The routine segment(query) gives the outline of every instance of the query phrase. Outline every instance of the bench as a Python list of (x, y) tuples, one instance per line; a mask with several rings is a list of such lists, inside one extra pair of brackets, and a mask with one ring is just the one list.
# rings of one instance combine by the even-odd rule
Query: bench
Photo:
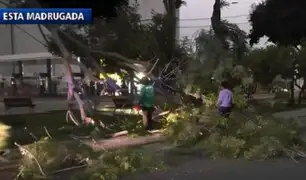
[(121, 95), (126, 96), (129, 94), (129, 90), (126, 88), (120, 88), (122, 89), (118, 89), (117, 92), (119, 92)]
[(127, 108), (132, 108), (134, 104), (133, 105), (133, 100), (129, 97), (121, 97), (120, 96), (112, 98), (114, 104), (116, 109)]
[(33, 104), (32, 100), (31, 98), (23, 97), (14, 97), (12, 98), (5, 98), (3, 99), (5, 110), (7, 110), (13, 108), (24, 107), (28, 107), (32, 109), (37, 105)]

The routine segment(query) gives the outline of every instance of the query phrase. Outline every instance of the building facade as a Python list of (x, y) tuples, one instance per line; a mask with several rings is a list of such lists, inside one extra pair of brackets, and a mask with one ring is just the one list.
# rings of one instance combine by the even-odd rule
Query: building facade
[[(64, 76), (63, 63), (59, 59), (54, 57), (51, 53), (49, 53), (46, 47), (46, 42), (43, 37), (41, 30), (46, 34), (48, 34), (48, 31), (42, 27), (42, 29), (39, 28), (38, 25), (0, 25), (0, 76), (5, 77), (10, 77), (14, 73), (20, 73), (19, 68), (22, 67), (22, 72), (24, 76), (32, 76), (36, 73), (46, 73), (47, 69), (46, 67), (47, 59), (44, 58), (50, 58), (51, 62), (52, 70), (51, 69), (52, 76)], [(76, 65), (72, 65), (73, 72), (80, 73), (80, 68)], [(4, 5), (0, 3), (0, 8), (6, 8)], [(4, 2), (9, 0), (1, 0)], [(45, 59), (38, 59), (43, 58)], [(30, 59), (33, 58), (33, 60)]]
[[(31, 76), (36, 73), (46, 73), (46, 59), (40, 59), (34, 58), (35, 60), (28, 59), (30, 57), (35, 57), (35, 53), (39, 57), (43, 54), (44, 58), (48, 56), (52, 59), (52, 54), (49, 53), (46, 47), (46, 43), (42, 34), (41, 30), (46, 34), (48, 34), (48, 31), (42, 27), (42, 29), (39, 28), (38, 25), (0, 25), (0, 35), (1, 39), (0, 44), (0, 76), (10, 76), (14, 73), (18, 73), (21, 66), (22, 66), (23, 76)], [(144, 20), (152, 18), (152, 12), (161, 13), (165, 13), (165, 8), (162, 0), (130, 0), (130, 6), (138, 2), (139, 8), (139, 13)], [(64, 75), (63, 65), (60, 60), (51, 60), (52, 66), (52, 76), (56, 76), (56, 77)], [(79, 73), (80, 69), (78, 65), (72, 65), (73, 72)], [(21, 57), (19, 62), (15, 58), (13, 61), (11, 60), (13, 56), (15, 57)], [(0, 8), (7, 8), (2, 4), (0, 3)], [(2, 0), (5, 2), (10, 0)], [(177, 16), (179, 13), (177, 11)]]

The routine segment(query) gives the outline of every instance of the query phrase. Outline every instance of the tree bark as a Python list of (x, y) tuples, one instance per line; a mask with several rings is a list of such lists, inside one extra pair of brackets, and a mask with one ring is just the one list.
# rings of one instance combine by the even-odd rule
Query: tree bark
[(229, 49), (229, 45), (227, 41), (228, 31), (227, 27), (225, 26), (224, 25), (221, 20), (221, 11), (224, 6), (224, 2), (221, 0), (215, 0), (215, 2), (213, 6), (213, 11), (211, 19), (211, 23), (213, 31), (214, 31), (215, 35), (220, 41), (223, 46), (224, 49)]
[(298, 103), (299, 105), (302, 104), (302, 99), (304, 98), (303, 95), (305, 91), (306, 86), (305, 85), (304, 83), (300, 90), (298, 98)]
[(170, 39), (169, 39), (168, 43), (169, 50), (167, 47), (168, 51), (169, 52), (166, 52), (167, 57), (169, 60), (170, 61), (173, 57), (175, 52), (176, 44), (176, 36), (177, 24), (176, 9), (177, 11), (176, 4), (176, 0), (165, 0), (163, 1), (166, 11), (166, 19), (168, 22), (169, 34), (168, 34)]
[(84, 104), (79, 95), (75, 90), (75, 86), (73, 76), (72, 70), (70, 64), (70, 62), (72, 58), (72, 54), (67, 50), (59, 36), (58, 29), (56, 28), (52, 28), (50, 29), (51, 33), (52, 37), (53, 37), (55, 42), (59, 48), (63, 56), (63, 61), (65, 68), (68, 81), (68, 89), (67, 98), (68, 106), (68, 110), (71, 110), (72, 106), (71, 100), (72, 102), (73, 98), (73, 96), (78, 103), (82, 121), (85, 121), (87, 117), (83, 106)]
[(295, 82), (294, 77), (293, 77), (290, 83), (290, 94), (289, 101), (289, 105), (294, 105), (295, 103), (295, 94), (294, 90)]
[[(87, 117), (83, 106), (83, 102), (79, 96), (79, 95), (75, 90), (75, 85), (74, 83), (72, 70), (70, 64), (70, 63), (72, 59), (72, 55), (67, 49), (59, 36), (58, 25), (44, 25), (51, 33), (51, 35), (54, 39), (55, 42), (59, 48), (62, 54), (63, 58), (63, 63), (65, 67), (66, 73), (68, 80), (68, 91), (67, 96), (68, 108), (68, 112), (72, 113), (72, 106), (71, 101), (73, 100), (73, 96), (75, 98), (79, 106), (81, 117), (82, 120), (85, 121)], [(28, 0), (23, 4), (23, 8), (41, 8), (41, 4), (36, 0)]]

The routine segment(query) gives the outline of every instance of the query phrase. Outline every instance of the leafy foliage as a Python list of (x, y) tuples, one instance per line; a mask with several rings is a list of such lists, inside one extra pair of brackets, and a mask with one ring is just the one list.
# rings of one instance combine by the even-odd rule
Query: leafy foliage
[[(111, 56), (106, 52), (114, 53), (115, 52), (138, 63), (146, 64), (153, 63), (151, 60), (159, 59), (157, 66), (155, 69), (159, 71), (164, 68), (167, 63), (172, 59), (184, 62), (190, 57), (184, 46), (175, 42), (174, 47), (170, 41), (173, 41), (170, 22), (173, 19), (169, 19), (166, 14), (160, 14), (156, 13), (152, 14), (152, 21), (147, 22), (143, 22), (138, 12), (138, 5), (134, 6), (122, 7), (117, 9), (117, 17), (111, 20), (100, 17), (96, 18), (94, 24), (90, 25), (68, 26), (63, 26), (62, 31), (74, 38), (93, 50), (94, 51), (90, 54), (99, 64), (102, 57), (104, 60), (104, 68), (106, 72), (119, 72), (120, 69), (130, 70), (132, 64), (126, 65), (122, 59)], [(65, 36), (61, 32), (61, 37), (64, 41), (64, 43), (68, 50), (81, 57), (82, 63), (94, 69), (91, 62), (88, 58), (88, 54), (84, 54), (78, 45), (73, 41)], [(60, 54), (58, 47), (51, 38), (48, 45), (49, 51), (55, 54)], [(169, 67), (169, 71), (173, 70)]]
[(148, 171), (156, 171), (164, 168), (162, 161), (154, 161), (147, 155), (136, 151), (130, 150), (107, 151), (103, 152), (93, 152), (92, 149), (85, 145), (81, 145), (78, 143), (67, 143), (51, 141), (47, 139), (45, 139), (24, 147), (20, 147), (21, 151), (24, 155), (19, 169), (19, 174), (17, 178), (21, 180), (28, 179), (49, 179), (55, 171), (80, 165), (87, 165), (86, 169), (81, 171), (71, 178), (73, 180), (81, 180), (85, 179), (94, 180), (98, 179), (105, 180), (103, 179), (115, 180), (122, 175), (125, 175), (129, 173)]
[(8, 126), (2, 123), (0, 123), (0, 150), (6, 146), (7, 144), (7, 142), (10, 136), (10, 126)]
[(267, 46), (269, 47), (259, 49), (255, 49), (249, 52), (245, 58), (244, 65), (250, 69), (254, 77), (254, 80), (259, 83), (265, 86), (272, 84), (273, 80), (279, 75), (283, 78), (290, 78), (292, 73), (292, 68), (293, 58), (292, 53), (295, 51), (291, 48), (274, 46)]
[(86, 158), (89, 156), (92, 151), (84, 146), (83, 147), (79, 147), (78, 143), (72, 144), (66, 144), (54, 141), (47, 139), (43, 139), (37, 142), (20, 148), (20, 150), (23, 156), (21, 164), (19, 168), (19, 173), (17, 178), (22, 180), (23, 179), (42, 179), (46, 178), (42, 173), (39, 167), (40, 166), (42, 170), (45, 175), (51, 174), (54, 171), (61, 169), (79, 165), (85, 162)]
[(71, 180), (94, 180), (99, 179), (104, 180), (117, 180), (121, 176), (126, 175), (129, 173), (157, 171), (163, 169), (164, 167), (162, 162), (153, 162), (153, 159), (143, 153), (124, 150), (123, 151), (119, 150), (119, 151), (108, 152), (104, 152), (101, 156), (94, 160), (90, 162), (89, 167), (86, 168), (85, 172), (77, 173)]
[[(175, 143), (194, 145), (202, 147), (205, 152), (213, 158), (240, 158), (260, 160), (282, 156), (298, 157), (301, 150), (303, 150), (304, 144), (300, 137), (300, 132), (298, 126), (292, 121), (281, 121), (268, 116), (264, 117), (256, 116), (250, 114), (248, 115), (236, 112), (233, 113), (230, 119), (226, 119), (221, 117), (216, 116), (214, 111), (209, 108), (196, 111), (186, 108), (169, 115), (167, 119), (169, 123), (169, 131), (168, 135), (176, 139)], [(206, 128), (201, 128), (195, 125), (196, 118), (202, 126)]]
[(167, 116), (164, 126), (165, 125), (166, 129), (166, 133), (168, 136), (170, 141), (177, 145), (182, 145), (191, 144), (195, 143), (201, 134), (200, 133), (197, 126), (196, 127), (195, 121), (197, 120), (197, 116), (196, 116), (200, 110), (201, 109), (191, 109), (185, 108), (183, 109), (179, 109), (175, 112), (172, 113)]
[(271, 42), (278, 44), (285, 45), (291, 45), (295, 46), (301, 44), (301, 41), (305, 38), (306, 26), (300, 22), (305, 22), (306, 18), (306, 14), (303, 12), (306, 7), (306, 2), (302, 0), (289, 1), (285, 0), (267, 0), (253, 6), (254, 7), (250, 14), (250, 22), (252, 26), (250, 37), (250, 43), (253, 44), (257, 43), (262, 36), (267, 36)]

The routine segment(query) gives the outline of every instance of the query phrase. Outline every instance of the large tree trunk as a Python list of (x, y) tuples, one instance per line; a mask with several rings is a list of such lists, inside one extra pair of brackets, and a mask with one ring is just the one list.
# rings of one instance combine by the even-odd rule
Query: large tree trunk
[(300, 90), (298, 98), (298, 104), (302, 104), (302, 99), (304, 98), (303, 95), (305, 91), (306, 86), (305, 86), (304, 82)]
[(293, 77), (290, 83), (290, 92), (289, 103), (288, 101), (289, 105), (294, 105), (295, 103), (295, 92), (294, 91), (295, 87), (294, 89), (295, 83), (295, 78)]
[(52, 37), (53, 37), (55, 42), (59, 48), (63, 56), (63, 61), (65, 68), (66, 73), (68, 82), (68, 91), (67, 96), (68, 106), (68, 110), (72, 111), (72, 104), (73, 96), (77, 102), (79, 106), (81, 117), (82, 120), (85, 121), (87, 117), (84, 108), (84, 104), (79, 95), (78, 92), (75, 91), (75, 87), (73, 75), (70, 63), (72, 59), (72, 54), (67, 50), (59, 36), (58, 30), (57, 28), (54, 28), (50, 29)]
[(215, 2), (213, 6), (213, 11), (211, 19), (212, 30), (213, 29), (216, 36), (221, 42), (222, 43), (226, 46), (226, 41), (225, 36), (222, 25), (221, 20), (221, 0), (215, 0)]
[(168, 37), (169, 35), (168, 46), (170, 48), (166, 48), (168, 49), (166, 53), (167, 57), (169, 61), (173, 58), (176, 46), (177, 24), (176, 9), (177, 11), (176, 4), (176, 0), (163, 0), (164, 5), (166, 10), (166, 16), (167, 24), (169, 32)]
[(215, 2), (213, 8), (213, 12), (211, 18), (210, 17), (211, 23), (212, 29), (213, 29), (216, 36), (220, 41), (225, 49), (228, 49), (228, 43), (226, 41), (226, 30), (224, 26), (221, 21), (221, 14), (222, 4), (222, 0), (215, 0)]
[[(72, 104), (73, 96), (77, 102), (79, 106), (82, 121), (88, 120), (84, 109), (84, 104), (79, 95), (75, 90), (75, 86), (73, 76), (72, 70), (70, 64), (70, 63), (72, 59), (72, 55), (67, 49), (61, 39), (59, 35), (58, 25), (44, 25), (51, 33), (51, 35), (62, 54), (63, 56), (63, 63), (65, 67), (65, 70), (68, 82), (68, 91), (67, 95), (68, 107), (68, 112), (69, 112), (71, 116), (69, 117), (74, 117), (72, 111)], [(41, 8), (41, 4), (36, 0), (27, 0), (25, 4), (22, 6), (25, 8)], [(75, 122), (74, 120), (75, 124), (79, 124)]]

